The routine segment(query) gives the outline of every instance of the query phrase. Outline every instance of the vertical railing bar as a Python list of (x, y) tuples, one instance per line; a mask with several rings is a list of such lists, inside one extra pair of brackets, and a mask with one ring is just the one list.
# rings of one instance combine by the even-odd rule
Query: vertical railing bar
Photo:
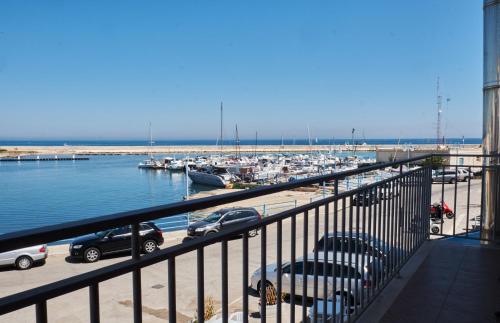
[[(470, 176), (471, 172), (471, 168), (469, 165), (468, 169), (469, 175), (467, 191), (467, 201), (466, 220), (466, 236), (470, 235), (469, 234), (469, 229), (470, 205), (470, 196), (471, 182), (471, 178)], [(457, 212), (456, 208), (455, 207), (454, 211)], [(455, 217), (457, 216), (455, 213)]]
[[(344, 272), (346, 267), (345, 260), (345, 244), (346, 238), (345, 234), (346, 212), (346, 199), (344, 196), (342, 199), (342, 208), (341, 219), (342, 223), (341, 228), (341, 242), (340, 246), (341, 250), (340, 249), (341, 254), (340, 269), (340, 289), (341, 293), (340, 304), (341, 313), (345, 313), (346, 299), (350, 296), (345, 294), (345, 274)], [(341, 314), (339, 318), (340, 319), (344, 316)]]
[[(261, 322), (266, 322), (266, 307), (267, 303), (266, 301), (267, 287), (267, 283), (266, 270), (267, 264), (266, 260), (267, 256), (266, 252), (267, 248), (267, 226), (262, 226), (260, 235), (261, 239), (260, 247), (261, 255), (261, 283), (260, 290), (261, 288), (260, 303), (261, 305), (260, 310), (260, 314)], [(228, 322), (223, 322), (226, 323)]]
[(176, 281), (175, 275), (176, 277), (175, 270), (175, 259), (176, 258), (172, 257), (168, 259), (168, 306), (169, 318), (169, 322), (176, 322)]
[(408, 256), (408, 237), (406, 229), (408, 213), (409, 213), (410, 207), (411, 201), (410, 203), (411, 183), (410, 185), (411, 174), (407, 174), (404, 178), (405, 187), (405, 191), (404, 202), (402, 206), (403, 211), (402, 226), (402, 238), (404, 250), (404, 252), (401, 266), (402, 266)]
[(205, 312), (204, 305), (204, 251), (203, 247), (197, 248), (197, 322), (202, 323), (204, 322), (204, 316)]
[(376, 249), (378, 259), (377, 262), (377, 266), (382, 268), (377, 268), (376, 277), (377, 275), (376, 284), (376, 289), (378, 289), (381, 287), (379, 285), (382, 279), (382, 274), (381, 270), (383, 269), (383, 264), (382, 260), (383, 260), (381, 252), (381, 245), (382, 237), (381, 233), (382, 229), (381, 227), (382, 221), (382, 203), (383, 205), (382, 195), (383, 193), (382, 186), (378, 185), (377, 187), (378, 191), (378, 219), (377, 224), (378, 224), (376, 236), (377, 250)]
[(485, 166), (483, 162), (482, 167), (482, 171), (481, 175), (482, 179), (481, 186), (481, 195), (480, 210), (480, 237), (482, 237), (483, 223), (484, 214), (483, 213), (483, 209), (485, 190)]
[[(373, 200), (373, 189), (368, 190), (368, 215), (366, 235), (366, 251), (365, 251), (367, 259), (367, 263), (366, 265), (368, 269), (371, 267), (373, 271), (373, 262), (374, 264), (373, 258), (372, 260), (373, 255), (369, 255), (372, 253), (370, 249), (372, 248), (371, 244), (372, 216), (372, 205), (374, 201)], [(370, 299), (372, 295), (372, 290), (371, 277), (367, 277), (370, 279), (370, 283), (367, 287), (367, 301), (370, 302)]]
[(318, 297), (318, 247), (317, 243), (319, 240), (319, 207), (315, 207), (314, 224), (314, 240), (313, 240), (315, 245), (314, 250), (314, 266), (313, 297), (313, 321), (317, 321), (318, 308), (317, 307), (318, 301), (317, 303)]
[(291, 253), (290, 269), (291, 277), (290, 275), (291, 280), (290, 285), (290, 322), (295, 323), (295, 289), (296, 279), (295, 275), (296, 255), (296, 214), (293, 214), (291, 218), (291, 249), (290, 253)]
[(48, 301), (44, 300), (36, 304), (36, 323), (46, 323), (48, 322), (47, 309), (47, 302)]
[(278, 220), (277, 225), (277, 298), (276, 321), (281, 323), (282, 317), (282, 296), (281, 298), (282, 292), (282, 266), (283, 268), (282, 261), (282, 220)]
[[(444, 208), (444, 187), (445, 171), (445, 167), (443, 164), (442, 169), (442, 177), (441, 190), (442, 188), (441, 195), (441, 200), (440, 204), (441, 206), (441, 210), (445, 209)], [(443, 214), (440, 225), (440, 233), (442, 234), (444, 233), (443, 230), (444, 216)]]
[[(355, 248), (355, 267), (358, 271), (359, 269), (359, 243), (360, 233), (359, 229), (360, 223), (360, 205), (359, 207), (360, 196), (359, 192), (357, 193), (356, 194), (356, 223)], [(360, 301), (359, 292), (360, 292), (358, 284), (359, 284), (359, 280), (358, 275), (356, 275), (355, 280), (354, 289), (355, 287), (355, 293), (354, 307), (355, 315), (359, 314), (358, 313), (358, 306), (357, 306)], [(353, 203), (352, 196), (351, 197), (351, 203)], [(363, 272), (363, 267), (361, 271)], [(361, 290), (362, 292), (362, 287)]]
[[(333, 264), (332, 268), (333, 286), (333, 295), (335, 295), (337, 291), (337, 279), (338, 275), (337, 270), (337, 242), (338, 238), (337, 234), (338, 228), (338, 199), (334, 199), (333, 222)], [(335, 188), (334, 188), (336, 197), (338, 194), (338, 178), (335, 182)], [(336, 297), (333, 298), (332, 302), (334, 310), (336, 307)], [(337, 318), (336, 315), (336, 311), (333, 311), (332, 316), (335, 322)]]
[(402, 208), (402, 201), (404, 193), (403, 178), (398, 179), (399, 192), (400, 191), (397, 208), (397, 215), (396, 234), (397, 244), (399, 248), (398, 249), (398, 256), (396, 264), (397, 268), (397, 275), (399, 275), (399, 272), (403, 250), (403, 246), (401, 242), (401, 238)]
[(90, 315), (90, 322), (93, 323), (99, 323), (100, 321), (99, 296), (99, 287), (97, 283), (89, 285), (89, 293)]
[[(222, 322), (227, 323), (229, 318), (228, 307), (229, 300), (228, 299), (228, 240), (222, 240), (221, 245), (221, 261), (222, 291), (221, 303), (222, 309)], [(262, 268), (262, 275), (265, 276), (265, 266)]]
[[(324, 253), (323, 258), (323, 288), (322, 299), (325, 300), (328, 294), (328, 276), (329, 278), (328, 267), (329, 262), (328, 259), (328, 252), (329, 236), (328, 232), (329, 228), (329, 203), (325, 204), (324, 227), (324, 232), (323, 236), (324, 240), (323, 253)], [(327, 316), (327, 302), (323, 302), (323, 307), (322, 311), (323, 313), (323, 317), (326, 318)]]
[(353, 210), (353, 195), (349, 195), (349, 215), (348, 230), (349, 228), (348, 235), (348, 243), (347, 248), (349, 272), (348, 286), (348, 291), (347, 314), (347, 321), (350, 322), (351, 320), (351, 309), (353, 305), (352, 302), (352, 288), (351, 283), (353, 278), (352, 275), (357, 276), (358, 269), (356, 266), (354, 272), (352, 269), (352, 242), (353, 234), (352, 236), (353, 226), (353, 215), (354, 217)]
[[(361, 192), (360, 196), (362, 203), (363, 210), (362, 215), (362, 224), (361, 241), (361, 251), (360, 249), (361, 257), (361, 267), (364, 271), (365, 266), (365, 262), (366, 252), (367, 252), (365, 243), (366, 225), (366, 201), (367, 193), (366, 189)], [(361, 300), (361, 308), (365, 307), (364, 306), (364, 301), (366, 289), (365, 286), (366, 286), (365, 282), (365, 278), (363, 275), (363, 278), (360, 296)]]
[(457, 207), (457, 194), (458, 176), (458, 165), (455, 165), (455, 172), (454, 199), (454, 206), (453, 210), (455, 213), (453, 217), (453, 235), (457, 234), (456, 233), (456, 223), (457, 213), (456, 215)]
[(411, 208), (410, 215), (408, 219), (408, 223), (407, 227), (409, 238), (410, 258), (413, 254), (415, 238), (414, 231), (417, 229), (413, 227), (413, 222), (414, 224), (416, 220), (415, 215), (416, 217), (416, 200), (415, 202), (416, 191), (418, 188), (418, 181), (417, 177), (418, 171), (417, 171), (412, 175), (411, 184), (412, 182), (411, 191)]
[[(134, 323), (142, 323), (142, 303), (141, 280), (141, 270), (136, 268), (133, 272), (133, 303)], [(137, 261), (140, 257), (140, 250), (141, 252), (140, 240), (139, 223), (134, 223), (131, 227), (131, 239), (132, 259)]]
[(386, 236), (388, 230), (386, 230), (387, 220), (387, 203), (388, 199), (392, 199), (392, 195), (391, 197), (389, 197), (390, 191), (388, 194), (387, 190), (387, 186), (388, 186), (390, 182), (387, 182), (383, 187), (383, 193), (384, 199), (382, 212), (383, 212), (382, 220), (383, 222), (382, 227), (382, 231), (381, 235), (383, 243), (383, 266), (381, 275), (382, 285), (382, 287), (385, 283), (386, 279), (386, 272), (388, 264), (387, 265), (388, 259), (388, 240)]
[(305, 322), (307, 321), (307, 301), (308, 295), (307, 288), (308, 273), (309, 269), (308, 262), (308, 211), (304, 211), (303, 218), (303, 264), (302, 287), (302, 321)]

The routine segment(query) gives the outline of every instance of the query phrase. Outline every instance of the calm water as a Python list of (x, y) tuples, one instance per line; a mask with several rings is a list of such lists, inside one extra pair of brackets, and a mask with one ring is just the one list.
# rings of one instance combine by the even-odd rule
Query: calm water
[[(178, 173), (161, 170), (141, 170), (136, 167), (146, 156), (89, 156), (90, 160), (86, 161), (0, 162), (0, 234), (9, 232), (120, 212), (181, 201), (186, 193), (186, 178), (183, 172)], [(185, 214), (176, 217), (154, 221), (163, 229), (172, 230), (185, 227), (187, 222)], [(189, 184), (190, 195), (209, 188)], [(374, 157), (374, 153), (358, 153), (362, 157)]]
[[(90, 156), (90, 161), (27, 162), (0, 163), (0, 234), (17, 230), (81, 219), (118, 212), (181, 201), (185, 193), (185, 174), (163, 171), (139, 170), (136, 165), (145, 157), (141, 156)], [(191, 194), (204, 188), (191, 188)], [(170, 227), (183, 223), (176, 223)]]

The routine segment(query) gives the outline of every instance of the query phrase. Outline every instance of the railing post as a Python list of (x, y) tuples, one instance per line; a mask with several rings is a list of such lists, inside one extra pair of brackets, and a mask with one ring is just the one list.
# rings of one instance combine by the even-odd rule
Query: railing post
[[(136, 268), (133, 272), (133, 303), (134, 323), (142, 323), (142, 306), (141, 283), (141, 270)], [(140, 250), (141, 252), (140, 240), (139, 223), (134, 223), (131, 227), (131, 238), (132, 260), (140, 260)]]

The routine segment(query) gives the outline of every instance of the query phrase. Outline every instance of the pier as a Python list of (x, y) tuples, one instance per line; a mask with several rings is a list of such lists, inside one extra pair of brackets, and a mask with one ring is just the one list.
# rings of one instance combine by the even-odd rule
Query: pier
[(0, 158), (0, 162), (24, 162), (43, 161), (76, 161), (89, 160), (89, 158), (87, 157), (74, 157), (76, 156), (68, 157), (41, 157), (37, 156), (36, 158), (30, 157), (20, 158), (22, 157), (12, 158)]

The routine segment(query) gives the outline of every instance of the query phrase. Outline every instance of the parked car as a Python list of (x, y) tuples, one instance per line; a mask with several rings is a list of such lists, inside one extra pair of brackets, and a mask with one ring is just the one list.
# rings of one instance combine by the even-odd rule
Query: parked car
[[(99, 260), (102, 255), (127, 251), (131, 251), (131, 226), (125, 226), (107, 230), (77, 238), (70, 244), (69, 251), (72, 257), (83, 259), (86, 262), (95, 262)], [(152, 222), (140, 223), (139, 233), (139, 241), (142, 248), (142, 252), (147, 253), (155, 252), (164, 241), (161, 230)]]
[[(187, 235), (190, 237), (195, 237), (204, 236), (215, 233), (232, 228), (243, 223), (249, 223), (253, 221), (261, 221), (261, 215), (253, 208), (224, 208), (213, 213), (199, 221), (190, 224), (187, 229)], [(249, 236), (254, 236), (257, 234), (257, 230), (249, 231)]]
[(461, 175), (463, 177), (463, 181), (465, 181), (470, 180), (474, 178), (474, 174), (473, 172), (469, 172), (469, 170), (465, 168), (458, 168), (458, 170), (457, 170)]
[(6, 252), (0, 253), (0, 266), (14, 266), (20, 270), (25, 270), (29, 269), (36, 263), (44, 264), (48, 255), (48, 250), (47, 245), (44, 244), (10, 251)]
[[(316, 319), (314, 318), (315, 304), (313, 303), (311, 307), (308, 308), (308, 322), (311, 323), (315, 322), (324, 323), (331, 322), (333, 319), (334, 307), (335, 309), (336, 318), (342, 322), (347, 320), (347, 311), (351, 310), (346, 308), (348, 304), (344, 304), (346, 310), (342, 311), (341, 306), (341, 300), (340, 296), (335, 296), (335, 302), (331, 299), (326, 300), (327, 304), (327, 315), (325, 318), (323, 315), (324, 300), (320, 299), (317, 300), (317, 312)], [(340, 319), (343, 315), (344, 316), (344, 319)], [(344, 312), (342, 316), (341, 313)]]
[[(324, 253), (318, 253), (318, 298), (323, 299), (337, 295), (341, 295), (347, 302), (347, 297), (351, 297), (351, 304), (354, 304), (354, 299), (360, 300), (360, 296), (364, 289), (370, 287), (375, 282), (372, 280), (371, 267), (365, 264), (363, 268), (362, 263), (362, 257), (367, 257), (359, 254), (357, 265), (353, 255), (350, 265), (346, 260), (343, 265), (339, 257), (335, 265), (333, 262), (333, 254), (328, 252), (327, 279), (327, 287), (328, 295), (324, 295), (323, 286), (325, 280), (323, 271), (324, 265)], [(300, 296), (313, 297), (314, 289), (314, 254), (310, 253), (305, 260), (301, 257), (296, 259), (295, 266), (295, 295)], [(289, 261), (282, 265), (282, 292), (289, 295), (291, 291), (291, 265)], [(272, 264), (265, 267), (267, 285), (277, 287), (277, 268), (276, 264)], [(261, 269), (257, 269), (251, 276), (251, 288), (260, 293), (261, 287)], [(304, 276), (307, 280), (307, 295), (303, 295), (303, 282)], [(333, 289), (333, 281), (334, 265), (336, 266), (335, 272), (336, 276), (336, 289), (334, 293)], [(306, 263), (307, 273), (305, 276), (303, 270), (304, 261), (308, 262)], [(340, 290), (342, 278), (344, 281), (344, 290)], [(359, 295), (355, 299), (356, 283)], [(350, 279), (350, 296), (348, 289)]]
[[(375, 187), (370, 190), (361, 191), (359, 194), (354, 195), (353, 201), (353, 205), (356, 206), (368, 206), (372, 204), (377, 204), (382, 197), (381, 195), (377, 196), (377, 193)], [(371, 190), (371, 195), (370, 193)]]
[(443, 171), (441, 170), (435, 172), (432, 177), (432, 181), (435, 182), (443, 182), (452, 184), (458, 181), (464, 181), (464, 175), (460, 173), (456, 173), (455, 170), (445, 170), (443, 176)]
[[(342, 251), (347, 254), (349, 251), (349, 240), (350, 242), (350, 246), (353, 259), (356, 252), (356, 242), (357, 244), (357, 250), (358, 254), (365, 254), (370, 260), (374, 258), (386, 268), (390, 265), (390, 260), (393, 254), (397, 254), (399, 248), (392, 248), (384, 242), (369, 235), (369, 234), (360, 232), (360, 233), (352, 232), (352, 240), (349, 236), (349, 232), (345, 232), (343, 239), (342, 236), (342, 232), (337, 232), (336, 237), (332, 231), (328, 235), (327, 251), (341, 253)], [(325, 237), (324, 235), (316, 244), (315, 248), (323, 253), (325, 245), (324, 241)], [(334, 241), (336, 242), (334, 246)]]

